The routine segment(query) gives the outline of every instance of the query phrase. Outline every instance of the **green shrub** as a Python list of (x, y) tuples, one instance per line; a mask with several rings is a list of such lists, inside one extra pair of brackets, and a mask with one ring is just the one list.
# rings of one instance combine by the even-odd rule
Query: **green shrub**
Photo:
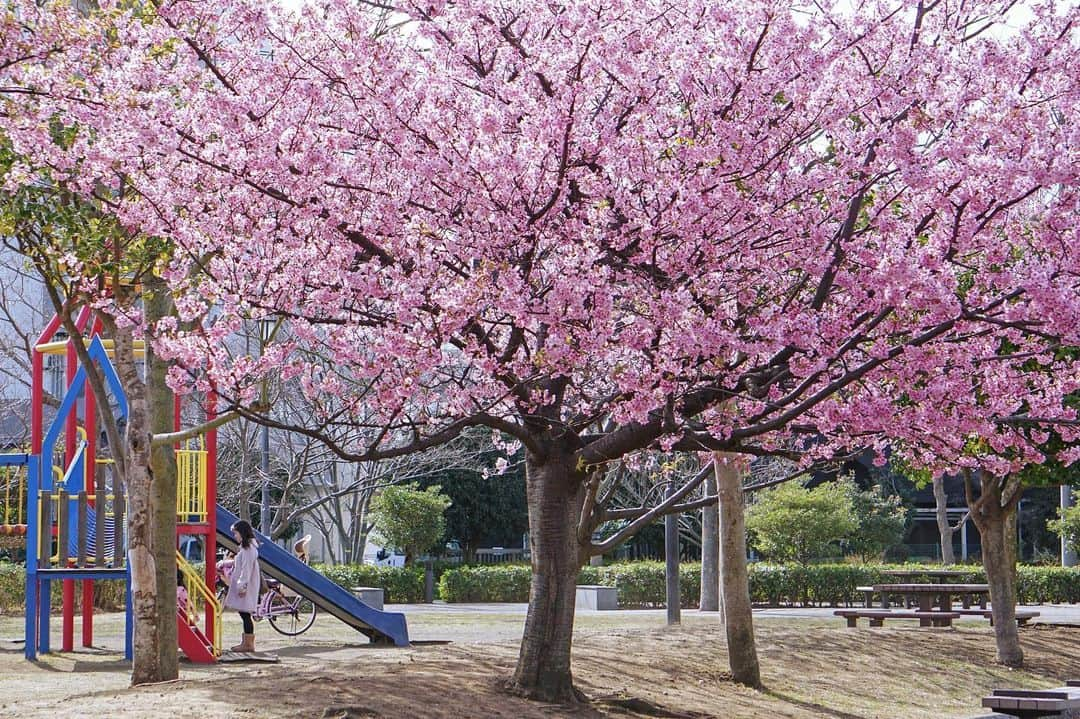
[[(861, 603), (863, 597), (854, 588), (889, 581), (882, 572), (887, 569), (932, 570), (940, 566), (827, 564), (803, 566), (753, 563), (749, 566), (750, 598), (754, 604), (774, 606), (809, 604), (830, 606)], [(528, 602), (531, 572), (529, 565), (501, 565), (442, 567), (438, 585), (439, 595), (448, 602)], [(655, 608), (665, 606), (666, 586), (663, 562), (628, 562), (599, 567), (583, 567), (576, 583), (616, 587), (620, 608)], [(359, 585), (383, 588), (386, 603), (417, 603), (423, 601), (424, 575), (423, 567), (381, 567), (369, 565), (315, 566), (317, 570), (347, 590)], [(1080, 603), (1080, 569), (1023, 565), (1017, 570), (1017, 590), (1019, 603)], [(22, 613), (25, 599), (25, 571), (23, 566), (0, 562), (0, 614)], [(120, 580), (95, 581), (95, 609), (118, 612), (124, 608), (124, 582)], [(700, 595), (700, 563), (680, 564), (680, 596), (682, 607), (697, 607)], [(966, 572), (952, 581), (962, 583), (986, 583), (982, 567), (960, 567)], [(61, 581), (52, 583), (52, 608), (61, 608)], [(931, 581), (929, 576), (915, 574), (901, 581), (918, 583)], [(76, 607), (81, 603), (81, 591), (76, 591)]]
[[(777, 565), (755, 563), (749, 566), (750, 593), (753, 604), (770, 606), (801, 605), (837, 606), (862, 603), (863, 597), (855, 587), (889, 582), (890, 578), (882, 573), (886, 569), (935, 570), (941, 566), (828, 564), (802, 566), (793, 564)], [(528, 600), (530, 568), (522, 565), (447, 568), (440, 583), (440, 596), (448, 602), (524, 602)], [(584, 567), (577, 583), (615, 587), (618, 591), (619, 606), (625, 608), (653, 608), (665, 606), (666, 589), (664, 564), (660, 562), (630, 562), (600, 567)], [(1080, 603), (1080, 569), (1022, 566), (1018, 570), (1018, 598), (1021, 603)], [(680, 564), (680, 593), (682, 607), (696, 607), (700, 596), (700, 563)], [(956, 568), (966, 572), (952, 580), (958, 583), (985, 583), (985, 573), (981, 567)], [(928, 575), (916, 574), (894, 582), (924, 583), (932, 581)]]
[(444, 570), (439, 582), (439, 595), (447, 602), (528, 602), (531, 576), (531, 566), (518, 564), (504, 565), (462, 567)]
[[(25, 566), (8, 563), (0, 563), (0, 614), (22, 613), (25, 607), (26, 587)], [(94, 582), (94, 608), (105, 611), (119, 611), (125, 608), (125, 582), (121, 580), (103, 580)], [(62, 589), (63, 581), (52, 581), (50, 604), (53, 609), (60, 609), (62, 605)], [(81, 609), (82, 599), (81, 582), (78, 582), (75, 594), (75, 610)]]
[(23, 567), (7, 563), (0, 563), (0, 614), (5, 614), (23, 611), (26, 592), (25, 577), (25, 571)]
[(391, 567), (355, 564), (345, 565), (314, 565), (315, 569), (337, 584), (348, 590), (358, 586), (375, 587), (384, 589), (384, 602), (389, 603), (418, 603), (423, 601), (424, 593), (424, 570), (423, 566)]
[(1074, 568), (1028, 566), (1019, 566), (1017, 573), (1017, 587), (1018, 601), (1022, 603), (1080, 603), (1080, 569)]

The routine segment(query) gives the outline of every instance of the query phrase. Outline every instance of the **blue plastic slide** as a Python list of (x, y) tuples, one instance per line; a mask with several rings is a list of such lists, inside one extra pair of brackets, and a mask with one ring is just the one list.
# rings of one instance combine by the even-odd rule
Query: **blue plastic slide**
[[(398, 646), (408, 646), (410, 641), (404, 614), (379, 611), (363, 603), (348, 591), (308, 566), (256, 531), (259, 544), (259, 561), (263, 574), (279, 581), (300, 595), (312, 601), (320, 611), (330, 614), (369, 637), (373, 643), (391, 643)], [(218, 542), (231, 551), (236, 551), (236, 543), (228, 529), (239, 519), (235, 515), (218, 505), (216, 511)]]

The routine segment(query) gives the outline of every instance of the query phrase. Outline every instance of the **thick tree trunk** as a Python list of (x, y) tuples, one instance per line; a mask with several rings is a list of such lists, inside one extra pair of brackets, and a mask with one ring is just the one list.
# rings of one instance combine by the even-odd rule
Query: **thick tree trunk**
[(1015, 619), (1016, 591), (1016, 541), (1015, 526), (1011, 519), (1015, 514), (1021, 491), (1019, 480), (1014, 478), (1000, 478), (983, 472), (980, 477), (980, 496), (975, 499), (973, 472), (966, 468), (963, 473), (967, 501), (971, 516), (981, 535), (982, 557), (989, 588), (998, 662), (1011, 667), (1021, 667), (1024, 660)]
[(1008, 667), (1022, 667), (1023, 657), (1015, 616), (1016, 595), (1015, 572), (1015, 552), (1009, 549), (1009, 544), (1015, 543), (1015, 537), (1008, 536), (1006, 516), (1002, 513), (987, 518), (979, 528), (982, 542), (982, 557), (989, 587), (998, 661)]
[(114, 361), (128, 404), (128, 419), (125, 436), (127, 507), (127, 559), (131, 576), (132, 607), (134, 615), (134, 630), (132, 684), (150, 683), (175, 678), (162, 674), (159, 661), (162, 653), (159, 625), (164, 617), (172, 621), (175, 609), (162, 617), (157, 601), (157, 564), (153, 550), (154, 538), (152, 514), (151, 429), (145, 387), (134, 362), (133, 339), (130, 328), (116, 328)]
[(553, 452), (539, 458), (530, 453), (526, 459), (526, 478), (532, 575), (528, 612), (517, 665), (512, 681), (512, 689), (528, 698), (550, 702), (573, 703), (583, 699), (573, 686), (570, 662), (577, 578), (585, 557), (577, 532), (586, 493), (584, 479), (576, 470), (573, 455), (569, 452)]
[[(171, 444), (152, 448), (150, 460), (151, 481), (150, 487), (152, 547), (155, 563), (156, 602), (158, 617), (167, 619), (156, 624), (157, 671), (158, 681), (178, 678), (178, 643), (176, 622), (171, 620), (176, 611), (176, 564), (175, 559), (176, 537), (177, 473), (174, 450)], [(174, 395), (166, 383), (168, 364), (155, 356), (151, 348), (152, 343), (149, 335), (146, 339), (146, 359), (147, 369), (146, 390), (151, 434), (168, 433), (174, 430)], [(168, 290), (159, 279), (147, 279), (146, 284), (147, 293), (144, 304), (147, 322), (151, 326), (172, 312), (172, 304)]]
[[(719, 510), (715, 504), (702, 509), (701, 532), (702, 530), (701, 545), (702, 553), (700, 598), (699, 607), (700, 611), (719, 611), (719, 605)], [(706, 478), (704, 491), (708, 497), (716, 494), (716, 480), (714, 474)]]
[(713, 456), (719, 501), (719, 531), (721, 590), (730, 668), (732, 677), (736, 682), (755, 687), (761, 686), (760, 672), (754, 636), (747, 563), (742, 473), (734, 463), (725, 463), (725, 455), (718, 453)]
[(954, 531), (949, 521), (947, 513), (947, 506), (948, 502), (944, 484), (944, 477), (936, 476), (932, 481), (933, 492), (935, 501), (936, 520), (940, 538), (943, 565), (951, 565), (955, 563), (955, 556), (953, 548), (953, 535)]

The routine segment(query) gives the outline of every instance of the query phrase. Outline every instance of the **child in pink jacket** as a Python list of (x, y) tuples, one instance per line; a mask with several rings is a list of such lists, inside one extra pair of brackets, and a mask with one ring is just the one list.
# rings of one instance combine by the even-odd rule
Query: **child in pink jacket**
[(238, 611), (243, 623), (243, 634), (241, 643), (230, 650), (235, 652), (246, 653), (255, 652), (253, 614), (257, 610), (261, 581), (261, 577), (258, 559), (258, 546), (252, 526), (247, 521), (239, 520), (230, 529), (239, 548), (235, 556), (224, 606)]

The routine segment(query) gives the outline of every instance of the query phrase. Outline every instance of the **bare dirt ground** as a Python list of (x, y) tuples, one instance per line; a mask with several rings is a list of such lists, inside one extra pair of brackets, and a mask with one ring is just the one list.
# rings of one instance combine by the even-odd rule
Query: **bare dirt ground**
[[(99, 615), (94, 642), (101, 647), (70, 654), (52, 654), (33, 664), (22, 659), (22, 646), (9, 640), (22, 635), (21, 617), (0, 617), (0, 716), (37, 717), (258, 718), (460, 718), (641, 717), (842, 719), (968, 717), (979, 714), (979, 699), (995, 686), (1047, 687), (1080, 674), (1080, 629), (1044, 626), (1021, 630), (1028, 668), (1013, 672), (993, 664), (993, 637), (985, 623), (966, 622), (954, 629), (885, 628), (848, 630), (837, 620), (791, 619), (758, 621), (757, 633), (766, 689), (763, 693), (736, 686), (724, 677), (725, 645), (716, 617), (689, 613), (680, 628), (664, 628), (662, 613), (613, 612), (578, 616), (573, 663), (578, 684), (594, 700), (591, 706), (575, 710), (525, 701), (505, 694), (498, 683), (512, 672), (524, 618), (521, 614), (410, 612), (410, 631), (417, 645), (409, 649), (376, 648), (361, 643), (362, 637), (329, 617), (320, 617), (310, 632), (294, 640), (276, 635), (264, 622), (255, 627), (260, 648), (278, 653), (280, 664), (182, 665), (180, 681), (135, 689), (127, 688), (128, 667), (118, 655), (122, 616)], [(226, 622), (227, 645), (240, 630), (235, 617)], [(58, 625), (52, 643), (59, 645)]]

